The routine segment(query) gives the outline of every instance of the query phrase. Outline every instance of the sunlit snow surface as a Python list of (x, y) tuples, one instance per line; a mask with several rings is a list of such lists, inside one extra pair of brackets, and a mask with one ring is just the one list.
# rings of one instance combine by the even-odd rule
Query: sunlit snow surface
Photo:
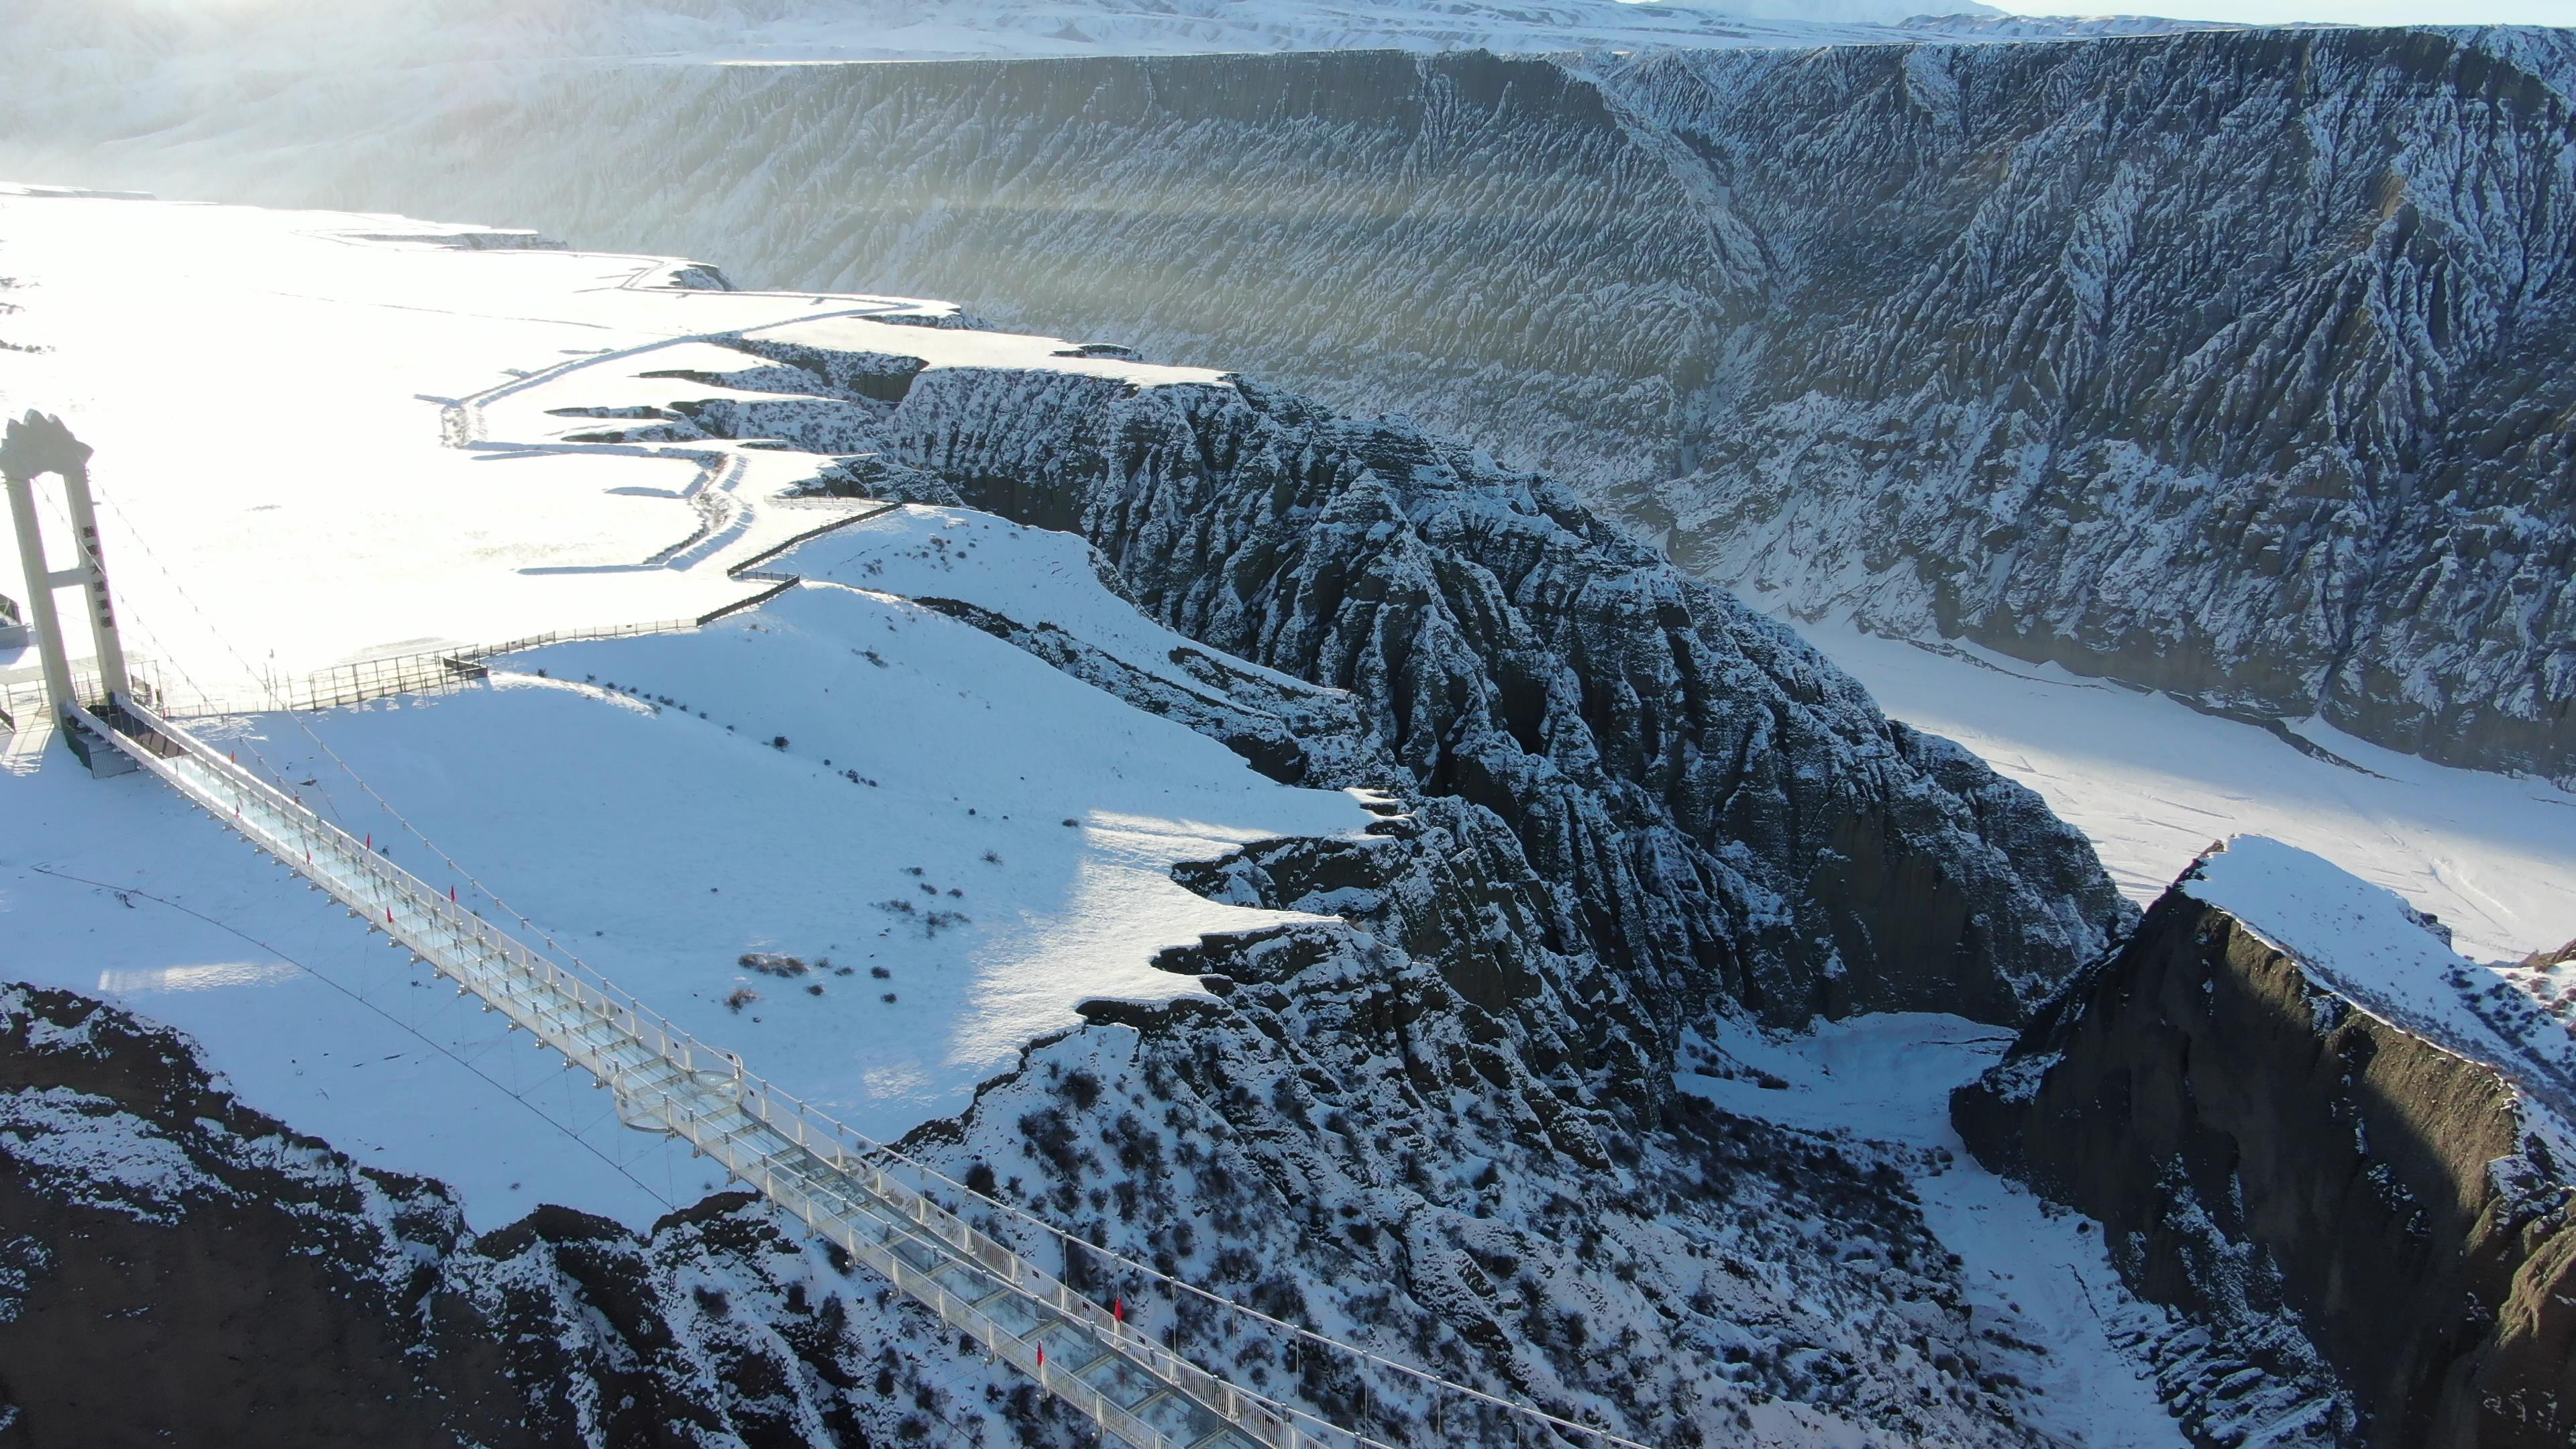
[(2411, 916), (2404, 903), (2316, 856), (2268, 838), (2239, 836), (2195, 866), (2178, 887), (2192, 897), (2226, 911), (2262, 938), (2291, 955), (2317, 984), (2460, 1055), (2503, 1068), (2558, 1119), (2547, 1126), (2564, 1153), (2576, 1108), (2576, 971), (2498, 970), (2464, 959), (2441, 937)]
[(2461, 951), (2478, 960), (2513, 960), (2576, 937), (2576, 797), (2537, 780), (2448, 768), (2370, 745), (2312, 721), (2298, 731), (2347, 764), (2306, 755), (2257, 727), (2199, 713), (2174, 700), (1971, 649), (1944, 653), (1830, 624), (1797, 624), (1802, 634), (1863, 683), (1888, 715), (1960, 742), (2003, 773), (2038, 791), (2058, 814), (2086, 831), (2122, 890), (2142, 904), (2154, 898), (2209, 844), (2238, 833), (2265, 835), (2299, 846), (2441, 918)]
[[(728, 294), (662, 288), (671, 261), (440, 244), (441, 229), (401, 220), (22, 195), (0, 199), (0, 274), (16, 277), (7, 337), (49, 351), (0, 353), (0, 404), (60, 411), (93, 446), (109, 556), (132, 640), (178, 691), (232, 692), (356, 653), (696, 614), (772, 586), (726, 570), (824, 524), (861, 518), (790, 592), (696, 632), (552, 645), (510, 656), (491, 688), (210, 726), (206, 733), (428, 879), (475, 901), (477, 881), (645, 1001), (866, 1133), (888, 1138), (958, 1109), (1031, 1038), (1077, 1026), (1083, 999), (1166, 1000), (1192, 984), (1150, 964), (1163, 948), (1294, 918), (1213, 903), (1173, 884), (1169, 868), (1269, 836), (1356, 832), (1373, 817), (1349, 796), (1277, 786), (1214, 741), (1126, 706), (1017, 649), (901, 596), (928, 590), (1057, 626), (1144, 667), (1167, 669), (1170, 637), (1105, 590), (1081, 541), (972, 514), (789, 497), (816, 459), (715, 441), (670, 448), (565, 446), (552, 408), (683, 360), (695, 334), (783, 323), (881, 329), (934, 366), (1037, 366), (1151, 382), (1213, 380), (1208, 372), (1054, 355), (1061, 341), (851, 320), (944, 308), (889, 299)], [(642, 1222), (713, 1187), (702, 1165), (616, 1123), (608, 1099), (142, 775), (95, 782), (30, 732), (14, 742), (0, 778), (0, 975), (101, 994), (195, 1034), (246, 1100), (377, 1165), (441, 1177), (487, 1227), (546, 1199)], [(798, 958), (786, 977), (739, 965), (748, 952)], [(724, 526), (661, 564), (646, 562), (714, 519)]]
[[(700, 336), (817, 317), (947, 314), (950, 306), (901, 299), (691, 290), (663, 285), (670, 259), (524, 249), (460, 249), (462, 229), (391, 217), (31, 195), (0, 188), (0, 303), (0, 341), (41, 351), (0, 350), (0, 403), (60, 413), (93, 446), (105, 541), (136, 651), (186, 665), (172, 687), (232, 698), (270, 673), (290, 678), (359, 654), (696, 615), (759, 592), (725, 570), (860, 505), (786, 496), (816, 470), (813, 457), (706, 441), (663, 447), (565, 447), (558, 440), (597, 422), (551, 415), (555, 406), (598, 403), (634, 374), (687, 364)], [(933, 365), (1035, 366), (1152, 381), (1210, 381), (1210, 371), (1051, 356), (1060, 339), (866, 324)], [(0, 592), (24, 599), (14, 550), (0, 561)], [(711, 546), (685, 549), (709, 520), (701, 505), (724, 510)], [(447, 445), (460, 426), (476, 447)]]

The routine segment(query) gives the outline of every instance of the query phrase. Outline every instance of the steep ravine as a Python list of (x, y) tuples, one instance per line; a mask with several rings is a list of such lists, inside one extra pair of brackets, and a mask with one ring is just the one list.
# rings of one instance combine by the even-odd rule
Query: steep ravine
[[(2231, 1398), (2231, 1374), (2265, 1394), (2304, 1398), (2319, 1428), (2342, 1442), (2414, 1449), (2564, 1446), (2576, 1438), (2576, 1166), (2553, 1153), (2515, 1082), (2359, 1005), (2228, 911), (2199, 900), (2186, 873), (2119, 953), (2090, 971), (2026, 1033), (2002, 1066), (1953, 1099), (1957, 1127), (1984, 1160), (2101, 1221), (2121, 1273), (2141, 1295), (2177, 1308), (2205, 1327), (2205, 1340), (2162, 1345), (2168, 1369), (2198, 1380), (2212, 1398)], [(2234, 1442), (2186, 1416), (2207, 1444)]]
[[(1899, 1174), (1854, 1163), (1825, 1141), (1722, 1115), (1658, 1089), (1668, 1077), (1586, 1051), (1582, 1033), (1619, 995), (1599, 961), (1546, 949), (1548, 891), (1519, 869), (1510, 835), (1477, 808), (1433, 801), (1364, 842), (1284, 842), (1206, 867), (1201, 888), (1343, 912), (1356, 923), (1213, 940), (1164, 964), (1199, 973), (1223, 1003), (1144, 1013), (1108, 1004), (911, 1142), (959, 1176), (1192, 1281), (1469, 1381), (1675, 1444), (1803, 1441), (1818, 1432), (2022, 1445), (2023, 1390), (1963, 1309), (1955, 1264), (1929, 1236)], [(1, 1345), (15, 1443), (144, 1443), (222, 1425), (271, 1443), (331, 1442), (380, 1414), (390, 1443), (1077, 1445), (1090, 1433), (939, 1325), (740, 1196), (718, 1195), (639, 1234), (556, 1208), (475, 1238), (437, 1185), (371, 1173), (232, 1104), (175, 1037), (66, 993), (16, 990), (4, 1001), (11, 1090), (0, 1094), (0, 1240), (12, 1245)], [(1464, 1400), (1441, 1404), (1204, 1313), (1180, 1311), (1153, 1286), (1071, 1262), (1062, 1270), (1231, 1374), (1402, 1442), (1507, 1437)]]

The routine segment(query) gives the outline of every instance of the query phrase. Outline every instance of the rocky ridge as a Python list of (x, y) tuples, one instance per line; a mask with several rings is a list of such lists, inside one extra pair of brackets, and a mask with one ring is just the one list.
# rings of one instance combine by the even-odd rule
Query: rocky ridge
[(1958, 1129), (1984, 1160), (2100, 1221), (2123, 1277), (2142, 1295), (2180, 1310), (2203, 1330), (2154, 1345), (2164, 1377), (2184, 1384), (2185, 1420), (2202, 1443), (2235, 1443), (2254, 1421), (2317, 1444), (2562, 1446), (2575, 1431), (2576, 1316), (2566, 1311), (2576, 1279), (2576, 1172), (2564, 1123), (2545, 1106), (2550, 1086), (2457, 1050), (2454, 1031), (2390, 1014), (2372, 993), (2338, 983), (2336, 971), (2358, 964), (2311, 945), (2294, 948), (2207, 897), (2202, 865), (2182, 876), (2121, 950), (2088, 971), (2026, 1031), (2001, 1066), (1953, 1099)]
[[(1347, 693), (1384, 767), (1294, 773), (1299, 783), (1354, 784), (1468, 802), (1504, 821), (1569, 922), (1555, 948), (1592, 951), (1646, 994), (1667, 1032), (1716, 1001), (1734, 1002), (1782, 1025), (1855, 1010), (1942, 1009), (2013, 1021), (2129, 919), (2082, 838), (1962, 750), (1879, 717), (1862, 692), (1787, 631), (1627, 540), (1560, 487), (1401, 425), (1357, 422), (1257, 384), (1136, 388), (1105, 380), (973, 368), (929, 371), (891, 358), (903, 397), (875, 425), (893, 465), (1015, 522), (1082, 532), (1140, 610), (1209, 647)], [(800, 371), (811, 396), (856, 391), (811, 356)], [(777, 368), (785, 328), (742, 342)]]

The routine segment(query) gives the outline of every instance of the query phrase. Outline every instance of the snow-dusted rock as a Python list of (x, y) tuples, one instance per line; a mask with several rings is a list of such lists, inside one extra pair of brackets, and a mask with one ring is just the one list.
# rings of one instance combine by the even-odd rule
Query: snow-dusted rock
[(2242, 836), (2204, 856), (2153, 909), (2122, 951), (2085, 974), (1987, 1077), (1954, 1096), (1954, 1120), (1980, 1157), (2102, 1221), (2121, 1273), (2142, 1294), (2180, 1309), (2197, 1327), (2148, 1345), (2187, 1425), (2209, 1442), (2269, 1431), (2293, 1442), (2460, 1446), (2559, 1444), (2568, 1432), (2566, 1386), (2576, 1344), (2576, 1160), (2566, 1119), (2568, 1026), (2525, 998), (2529, 977), (2455, 956), (2439, 929), (2387, 893), (2274, 841)]
[[(1287, 778), (1466, 800), (1502, 819), (1553, 896), (1559, 949), (1598, 952), (1667, 1032), (1723, 1001), (1785, 1023), (1867, 1009), (1947, 1009), (2012, 1021), (2119, 930), (2128, 915), (2083, 839), (1962, 750), (1883, 720), (1856, 687), (1786, 631), (1623, 538), (1562, 488), (1400, 425), (1360, 423), (1251, 383), (1135, 388), (1120, 380), (978, 367), (912, 374), (883, 426), (884, 451), (982, 509), (1088, 536), (1138, 608), (1217, 650), (1349, 694), (1301, 722), (1279, 719), (1275, 685), (1245, 723), (1192, 704), (1182, 716)], [(749, 341), (771, 357), (801, 346), (811, 368), (888, 330), (866, 322), (767, 328)], [(1042, 624), (975, 607), (958, 613), (1113, 688), (1119, 674), (1044, 636)], [(1328, 741), (1339, 766), (1313, 770), (1301, 735)]]

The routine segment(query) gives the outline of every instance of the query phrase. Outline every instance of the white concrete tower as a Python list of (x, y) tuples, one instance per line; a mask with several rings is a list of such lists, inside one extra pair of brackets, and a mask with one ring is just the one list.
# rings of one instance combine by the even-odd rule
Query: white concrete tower
[[(0, 479), (4, 479), (28, 590), (28, 615), (40, 656), (50, 718), (58, 722), (77, 699), (63, 630), (54, 595), (61, 586), (82, 586), (87, 597), (103, 703), (119, 703), (129, 696), (126, 663), (111, 601), (87, 470), (91, 449), (76, 439), (59, 419), (32, 412), (8, 423), (0, 442)], [(80, 557), (72, 566), (58, 571), (48, 568), (34, 497), (34, 480), (47, 472), (61, 476)]]

